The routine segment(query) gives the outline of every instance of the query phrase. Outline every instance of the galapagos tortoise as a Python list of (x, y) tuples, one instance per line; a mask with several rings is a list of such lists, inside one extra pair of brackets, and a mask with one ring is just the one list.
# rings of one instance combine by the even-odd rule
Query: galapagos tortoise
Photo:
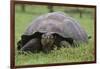
[[(79, 22), (72, 18), (72, 17), (70, 17), (70, 16), (66, 15), (63, 12), (53, 12), (53, 13), (48, 13), (40, 16), (38, 18), (32, 21), (32, 23), (28, 27), (25, 32), (22, 34), (21, 39), (17, 44), (18, 44), (18, 48), (20, 50), (20, 49), (22, 50), (25, 51), (27, 48), (30, 47), (29, 44), (26, 43), (29, 43), (29, 42), (31, 39), (34, 39), (34, 41), (33, 41), (33, 46), (31, 46), (31, 47), (35, 47), (36, 48), (35, 44), (36, 45), (36, 41), (37, 41), (37, 43), (41, 43), (40, 45), (42, 46), (39, 46), (39, 47), (41, 47), (44, 52), (48, 52), (48, 51), (53, 49), (53, 46), (55, 44), (58, 48), (62, 47), (60, 46), (61, 41), (66, 41), (69, 42), (71, 45), (75, 43), (88, 43), (88, 36), (87, 36), (87, 33), (85, 32), (84, 28), (80, 26)], [(37, 41), (37, 39), (40, 41)], [(35, 40), (36, 39), (36, 41)], [(24, 46), (26, 46), (24, 47)], [(37, 39), (36, 38), (37, 38)], [(26, 44), (27, 44), (27, 45)], [(38, 46), (37, 47), (38, 47)]]

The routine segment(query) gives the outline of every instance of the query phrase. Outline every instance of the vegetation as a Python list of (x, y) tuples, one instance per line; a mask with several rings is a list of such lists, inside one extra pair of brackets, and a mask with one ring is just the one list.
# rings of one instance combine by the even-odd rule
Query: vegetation
[[(55, 6), (53, 8), (54, 11), (60, 11), (64, 12), (79, 21), (82, 26), (86, 31), (88, 35), (92, 36), (92, 38), (90, 39), (88, 44), (82, 44), (78, 47), (72, 48), (74, 47), (64, 48), (59, 49), (61, 50), (56, 50), (56, 49), (47, 54), (42, 53), (44, 52), (36, 53), (29, 53), (26, 55), (22, 54), (18, 54), (17, 48), (15, 51), (16, 52), (15, 55), (15, 64), (18, 65), (23, 65), (38, 64), (45, 64), (58, 63), (62, 63), (77, 62), (90, 61), (94, 61), (94, 19), (93, 15), (94, 9), (90, 8), (82, 8), (85, 9), (82, 13), (82, 18), (80, 18), (80, 14), (77, 12), (72, 11), (73, 12), (65, 12), (65, 9), (70, 11), (73, 9), (68, 7), (63, 7)], [(15, 48), (17, 47), (17, 43), (20, 39), (20, 37), (23, 33), (32, 20), (36, 18), (42, 14), (48, 13), (49, 11), (48, 12), (48, 8), (47, 6), (43, 6), (39, 5), (41, 6), (31, 5), (32, 6), (28, 5), (25, 5), (25, 12), (22, 12), (21, 9), (20, 5), (16, 5), (15, 16)], [(73, 6), (74, 10), (75, 8)]]

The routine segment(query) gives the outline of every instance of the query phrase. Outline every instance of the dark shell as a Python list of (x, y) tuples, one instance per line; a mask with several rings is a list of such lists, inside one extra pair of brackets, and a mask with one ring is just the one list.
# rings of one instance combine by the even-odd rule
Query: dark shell
[(69, 16), (64, 14), (65, 13), (59, 12), (52, 12), (54, 13), (50, 13), (43, 15), (39, 16), (35, 21), (34, 19), (30, 25), (29, 25), (24, 34), (25, 35), (31, 35), (35, 33), (36, 32), (46, 33), (47, 32), (59, 34), (61, 36), (65, 38), (71, 38), (76, 41), (83, 42), (87, 42), (88, 41), (88, 37), (84, 29), (80, 26), (79, 22), (78, 22)]

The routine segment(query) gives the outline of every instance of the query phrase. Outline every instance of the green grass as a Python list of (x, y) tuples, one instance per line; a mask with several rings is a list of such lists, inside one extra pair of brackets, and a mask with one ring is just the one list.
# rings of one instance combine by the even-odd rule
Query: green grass
[[(79, 17), (79, 13), (66, 13), (71, 16), (77, 20), (79, 21), (82, 26), (86, 31), (89, 34), (87, 35), (91, 35), (92, 37), (92, 39), (90, 39), (88, 44), (83, 44), (78, 47), (72, 48), (73, 47), (67, 48), (62, 48), (59, 50), (54, 50), (51, 52), (47, 54), (42, 53), (44, 52), (36, 53), (30, 53), (26, 55), (22, 54), (18, 54), (17, 48), (15, 51), (16, 52), (15, 55), (15, 64), (18, 65), (23, 65), (38, 64), (45, 64), (58, 63), (62, 63), (77, 62), (90, 61), (94, 61), (95, 57), (94, 59), (94, 36), (93, 38), (94, 34), (94, 20), (92, 15), (87, 13), (84, 13), (82, 18)], [(20, 37), (23, 33), (32, 20), (33, 19), (34, 19), (40, 15), (46, 13), (48, 13), (48, 10), (46, 6), (43, 6), (41, 9), (41, 6), (32, 6), (26, 5), (26, 12), (22, 12), (20, 6), (18, 6), (20, 5), (16, 6), (15, 23), (15, 48), (18, 46), (16, 45), (17, 43), (20, 39)], [(55, 7), (55, 9), (54, 7), (55, 11), (64, 11), (65, 8), (64, 7), (62, 8)], [(90, 11), (93, 12), (93, 10)]]
[(93, 53), (94, 54), (93, 52), (94, 48), (92, 45), (92, 43), (89, 43), (89, 45), (84, 45), (86, 46), (82, 45), (80, 47), (72, 48), (62, 48), (59, 50), (54, 50), (48, 54), (45, 54), (41, 52), (40, 53), (36, 53), (34, 54), (30, 53), (26, 55), (18, 55), (17, 53), (16, 58), (17, 65), (21, 65), (34, 64), (43, 64), (58, 63), (64, 63), (68, 62), (66, 63), (71, 62), (80, 62), (89, 61), (93, 61), (94, 59)]

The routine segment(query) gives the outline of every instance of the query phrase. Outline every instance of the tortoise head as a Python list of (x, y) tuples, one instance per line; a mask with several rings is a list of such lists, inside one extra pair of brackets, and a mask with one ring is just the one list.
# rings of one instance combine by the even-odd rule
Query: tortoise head
[(41, 43), (43, 47), (43, 51), (45, 52), (49, 52), (53, 47), (54, 41), (55, 43), (55, 38), (52, 33), (44, 33), (43, 35), (42, 33), (41, 42)]

